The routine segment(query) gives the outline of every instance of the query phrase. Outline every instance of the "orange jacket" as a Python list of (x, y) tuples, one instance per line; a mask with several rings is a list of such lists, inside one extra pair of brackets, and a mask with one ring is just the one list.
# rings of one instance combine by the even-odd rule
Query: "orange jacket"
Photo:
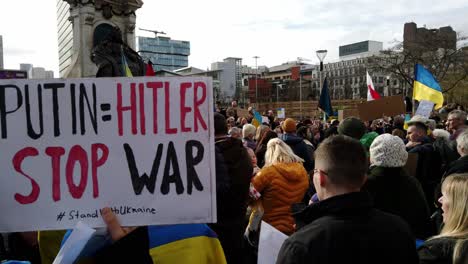
[(291, 213), (291, 205), (297, 203), (301, 202), (309, 186), (309, 178), (306, 171), (301, 163), (279, 163), (261, 169), (252, 180), (252, 184), (257, 191), (261, 193), (261, 199), (263, 204), (264, 212), (263, 220), (287, 235), (291, 235), (294, 231), (294, 220)]

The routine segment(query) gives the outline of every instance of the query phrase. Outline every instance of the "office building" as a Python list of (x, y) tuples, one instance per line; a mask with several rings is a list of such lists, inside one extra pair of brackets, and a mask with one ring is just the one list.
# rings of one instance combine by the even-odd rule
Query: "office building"
[(3, 69), (4, 67), (3, 51), (3, 39), (1, 35), (0, 36), (0, 69)]
[(188, 58), (190, 54), (190, 42), (188, 41), (173, 40), (167, 37), (158, 37), (153, 38), (145, 37), (138, 37), (138, 52), (145, 62), (151, 61), (153, 64), (154, 71), (166, 70), (173, 71), (183, 68), (188, 67)]
[(73, 49), (73, 29), (72, 24), (69, 20), (70, 14), (70, 5), (66, 1), (62, 0), (56, 0), (57, 14), (57, 32), (58, 42), (59, 64), (59, 76), (64, 78), (64, 75), (70, 66), (71, 65)]
[(27, 78), (32, 78), (33, 74), (33, 66), (32, 64), (28, 64), (22, 63), (24, 64), (20, 64), (20, 70), (26, 72), (27, 74)]
[(443, 27), (436, 29), (430, 29), (423, 27), (418, 28), (416, 23), (413, 22), (409, 23), (405, 23), (404, 26), (403, 46), (405, 50), (425, 52), (423, 51), (432, 51), (436, 50), (440, 48), (449, 49), (455, 50), (457, 46), (457, 33), (449, 26)]
[(365, 41), (339, 46), (339, 60), (349, 60), (377, 55), (383, 50), (383, 43), (376, 41), (367, 40)]

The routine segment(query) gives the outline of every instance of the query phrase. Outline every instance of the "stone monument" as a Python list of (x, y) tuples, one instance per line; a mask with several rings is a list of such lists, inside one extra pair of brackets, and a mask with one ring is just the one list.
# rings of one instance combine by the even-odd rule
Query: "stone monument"
[[(62, 0), (69, 3), (70, 7), (70, 15), (69, 19), (72, 23), (73, 27), (73, 52), (71, 66), (63, 77), (68, 78), (95, 77), (98, 71), (98, 68), (92, 58), (93, 50), (103, 42), (109, 39), (109, 34), (120, 32), (121, 36), (122, 46), (127, 50), (135, 50), (135, 31), (136, 17), (135, 13), (143, 4), (143, 0)], [(132, 71), (137, 67), (133, 66)], [(135, 65), (131, 61), (129, 64)]]

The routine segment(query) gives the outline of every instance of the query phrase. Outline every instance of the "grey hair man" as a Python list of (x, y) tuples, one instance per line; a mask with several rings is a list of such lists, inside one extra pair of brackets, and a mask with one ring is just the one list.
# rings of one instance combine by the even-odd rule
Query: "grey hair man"
[(461, 110), (454, 110), (449, 113), (446, 124), (447, 128), (448, 131), (452, 134), (450, 139), (452, 140), (456, 140), (460, 134), (464, 132), (465, 131), (467, 126), (466, 127), (467, 116), (466, 112)]

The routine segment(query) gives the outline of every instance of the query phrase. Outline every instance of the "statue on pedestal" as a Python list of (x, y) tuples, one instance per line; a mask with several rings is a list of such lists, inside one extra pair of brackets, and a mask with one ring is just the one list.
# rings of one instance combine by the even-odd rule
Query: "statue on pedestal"
[(124, 58), (133, 76), (145, 76), (145, 65), (140, 55), (123, 42), (122, 37), (122, 33), (118, 27), (113, 27), (109, 32), (100, 34), (106, 34), (99, 43), (95, 43), (95, 46), (92, 51), (92, 61), (98, 66), (98, 70), (95, 77), (122, 77), (127, 76), (125, 71)]

